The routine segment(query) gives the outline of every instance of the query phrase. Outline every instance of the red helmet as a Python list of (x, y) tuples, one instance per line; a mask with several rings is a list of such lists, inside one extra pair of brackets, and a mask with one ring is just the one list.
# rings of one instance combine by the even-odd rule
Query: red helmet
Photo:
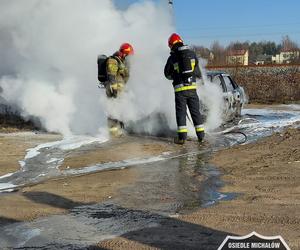
[(131, 44), (127, 43), (125, 43), (121, 45), (119, 51), (123, 58), (124, 57), (128, 55), (132, 55), (134, 54), (134, 50)]
[(178, 34), (174, 33), (169, 37), (168, 44), (170, 48), (172, 48), (174, 44), (179, 43), (179, 42), (182, 43), (183, 43), (183, 42), (181, 38)]

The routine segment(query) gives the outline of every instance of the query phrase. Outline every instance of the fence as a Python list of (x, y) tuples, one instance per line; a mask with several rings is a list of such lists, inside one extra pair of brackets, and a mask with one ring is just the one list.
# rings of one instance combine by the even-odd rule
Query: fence
[(284, 64), (282, 65), (260, 65), (238, 66), (208, 66), (207, 70), (214, 70), (223, 71), (230, 74), (235, 80), (239, 84), (244, 87), (249, 97), (249, 102), (270, 103), (281, 103), (300, 102), (300, 64)]

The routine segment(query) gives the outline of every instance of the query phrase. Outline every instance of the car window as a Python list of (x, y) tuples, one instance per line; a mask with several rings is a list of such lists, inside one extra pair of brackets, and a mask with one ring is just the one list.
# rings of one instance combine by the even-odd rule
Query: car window
[(235, 90), (234, 89), (234, 87), (229, 77), (227, 76), (222, 77), (224, 78), (224, 81), (228, 92)]
[(212, 82), (213, 82), (221, 86), (224, 93), (226, 90), (223, 84), (222, 83), (221, 78), (220, 80), (220, 76), (216, 76), (214, 77)]
[(233, 80), (231, 76), (229, 76), (229, 78), (235, 90), (237, 88), (238, 86), (234, 80)]

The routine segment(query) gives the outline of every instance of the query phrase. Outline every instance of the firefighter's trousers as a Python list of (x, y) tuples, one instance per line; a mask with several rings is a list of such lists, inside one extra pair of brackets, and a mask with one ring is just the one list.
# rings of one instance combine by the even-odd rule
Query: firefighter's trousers
[(187, 90), (176, 92), (175, 93), (175, 97), (176, 119), (178, 128), (177, 133), (178, 131), (178, 138), (181, 140), (186, 140), (187, 138), (187, 128), (186, 124), (187, 108), (188, 106), (191, 116), (195, 129), (199, 141), (202, 141), (204, 137), (204, 126), (203, 128), (204, 118), (203, 116), (200, 112), (200, 107), (199, 98), (195, 89), (192, 90)]

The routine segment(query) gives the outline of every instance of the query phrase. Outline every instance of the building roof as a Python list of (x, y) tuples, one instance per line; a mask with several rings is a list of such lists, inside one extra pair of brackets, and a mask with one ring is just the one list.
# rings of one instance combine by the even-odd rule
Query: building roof
[(296, 52), (300, 50), (296, 48), (295, 48), (293, 49), (283, 49), (279, 52)]
[(241, 50), (231, 50), (227, 52), (227, 55), (230, 56), (241, 56), (245, 55), (248, 51), (249, 50), (243, 50), (245, 49)]

